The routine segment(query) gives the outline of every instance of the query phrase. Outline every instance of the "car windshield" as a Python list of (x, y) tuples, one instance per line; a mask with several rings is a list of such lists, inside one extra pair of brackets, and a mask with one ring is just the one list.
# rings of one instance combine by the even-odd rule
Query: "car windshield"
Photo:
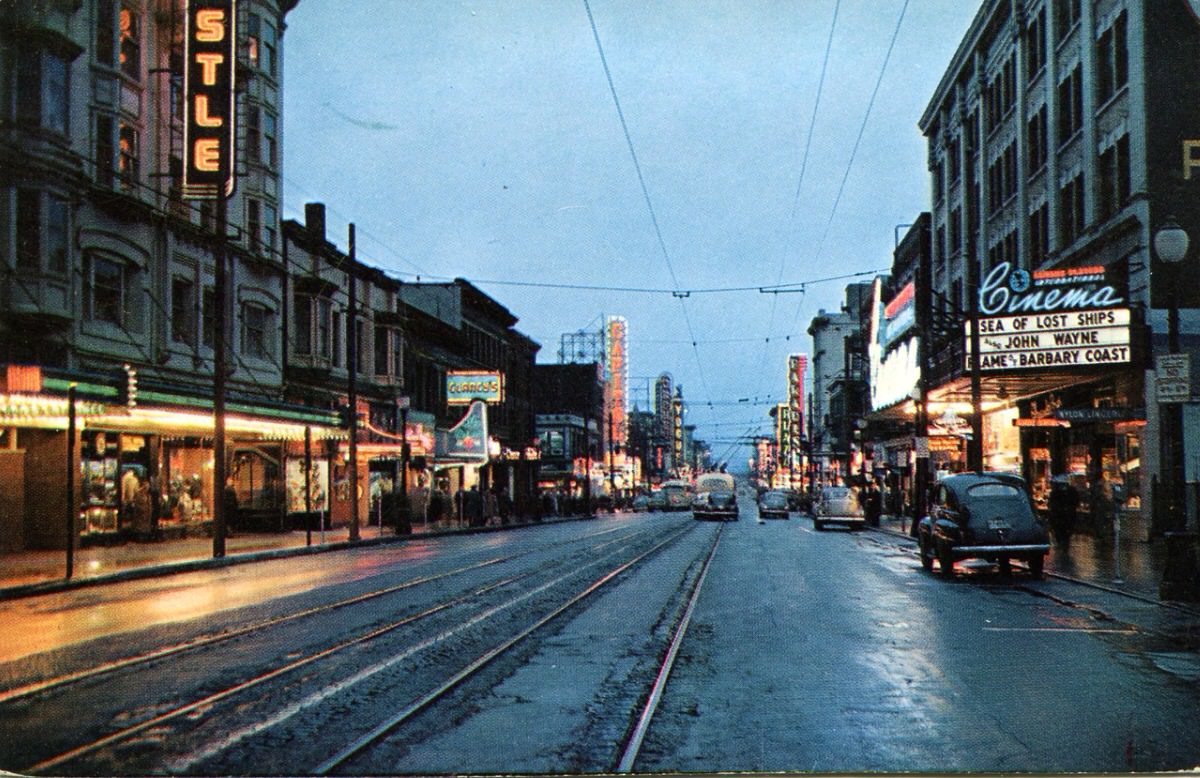
[(832, 487), (824, 489), (823, 493), (823, 497), (827, 499), (843, 499), (849, 496), (849, 488), (843, 487)]
[(1016, 497), (1022, 494), (1021, 490), (1014, 486), (995, 482), (973, 485), (967, 489), (967, 495), (974, 498)]

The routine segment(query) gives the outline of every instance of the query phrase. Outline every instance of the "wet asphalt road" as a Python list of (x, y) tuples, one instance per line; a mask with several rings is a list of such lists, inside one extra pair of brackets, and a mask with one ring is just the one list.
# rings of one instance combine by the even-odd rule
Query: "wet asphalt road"
[[(214, 690), (387, 621), (459, 598), (475, 611), (442, 610), (425, 626), (407, 626), (370, 647), (349, 650), (330, 665), (315, 664), (287, 680), (161, 723), (107, 755), (64, 762), (46, 773), (309, 774), (317, 762), (423, 692), (425, 682), (439, 679), (632, 555), (651, 552), (579, 605), (572, 607), (335, 773), (592, 772), (613, 771), (709, 548), (717, 547), (662, 700), (634, 766), (635, 771), (1114, 771), (1180, 769), (1200, 764), (1200, 661), (1165, 632), (1163, 617), (1152, 607), (1122, 603), (1066, 583), (966, 566), (952, 581), (925, 573), (905, 541), (873, 532), (815, 531), (807, 518), (757, 523), (751, 501), (743, 499), (741, 522), (694, 523), (688, 514), (627, 515), (490, 535), (420, 540), (409, 544), (269, 562), (0, 603), (0, 619), (11, 639), (0, 646), (0, 689), (280, 617), (404, 583), (402, 590), (223, 643), (110, 674), (85, 685), (0, 703), (0, 768), (18, 771), (60, 751)], [(345, 687), (347, 678), (381, 666), (362, 689)]]

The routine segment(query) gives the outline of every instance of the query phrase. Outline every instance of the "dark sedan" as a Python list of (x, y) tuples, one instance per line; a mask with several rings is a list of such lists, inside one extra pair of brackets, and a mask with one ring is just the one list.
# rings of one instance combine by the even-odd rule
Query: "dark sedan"
[(758, 503), (758, 514), (761, 519), (772, 518), (789, 519), (789, 502), (788, 497), (785, 493), (778, 491), (771, 491), (763, 494)]
[(735, 520), (739, 519), (736, 493), (728, 491), (711, 491), (698, 494), (692, 504), (693, 518), (697, 520), (709, 519), (714, 520)]
[(999, 564), (1002, 571), (1007, 573), (1011, 559), (1024, 560), (1035, 577), (1041, 577), (1049, 544), (1047, 531), (1035, 512), (1023, 479), (1014, 475), (998, 473), (973, 473), (948, 476), (937, 483), (929, 515), (922, 519), (918, 528), (918, 540), (922, 565), (928, 572), (936, 559), (943, 575), (952, 575), (954, 562), (969, 558), (980, 558)]

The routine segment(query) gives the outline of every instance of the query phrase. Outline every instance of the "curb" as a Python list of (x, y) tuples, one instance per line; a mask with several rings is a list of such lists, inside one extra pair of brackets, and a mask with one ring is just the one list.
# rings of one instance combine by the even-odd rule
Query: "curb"
[(40, 582), (0, 587), (0, 601), (4, 601), (122, 582), (168, 576), (197, 571), (215, 569), (262, 561), (304, 556), (397, 543), (403, 543), (426, 538), (481, 534), (563, 523), (593, 520), (597, 515), (564, 517), (504, 525), (445, 529), (414, 534), (332, 542), (320, 545), (290, 547), (234, 554), (219, 558), (194, 559), (143, 566), (92, 577), (73, 579), (57, 579)]

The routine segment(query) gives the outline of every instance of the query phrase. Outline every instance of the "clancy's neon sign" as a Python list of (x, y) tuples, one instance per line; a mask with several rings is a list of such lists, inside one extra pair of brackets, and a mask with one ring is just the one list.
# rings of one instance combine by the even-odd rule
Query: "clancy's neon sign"
[(1113, 286), (1105, 283), (1102, 275), (1077, 278), (1032, 278), (1027, 271), (1015, 267), (1009, 262), (1002, 262), (991, 270), (983, 281), (979, 293), (979, 308), (984, 315), (1008, 314), (1027, 312), (1035, 313), (1068, 310), (1117, 307), (1125, 301)]

